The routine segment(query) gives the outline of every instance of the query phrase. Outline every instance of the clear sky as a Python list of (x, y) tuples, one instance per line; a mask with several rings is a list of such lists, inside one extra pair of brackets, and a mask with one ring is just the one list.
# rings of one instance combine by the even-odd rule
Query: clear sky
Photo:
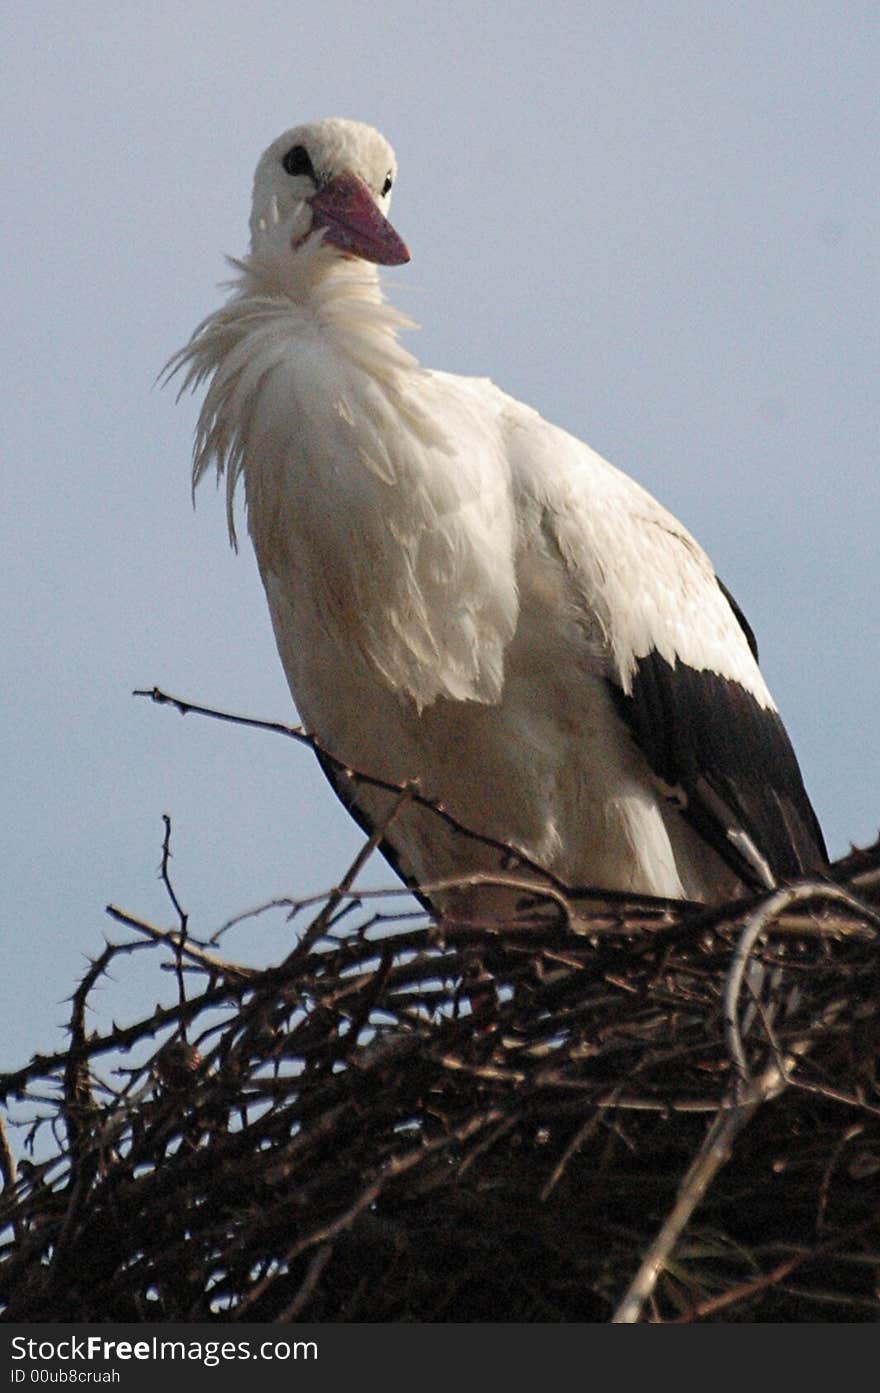
[[(191, 510), (188, 460), (197, 405), (153, 385), (164, 361), (222, 296), (223, 254), (245, 250), (252, 170), (260, 151), (283, 129), (307, 118), (345, 114), (380, 126), (401, 162), (392, 216), (414, 259), (384, 276), (392, 299), (424, 326), (408, 343), (430, 365), (486, 376), (574, 432), (643, 482), (695, 532), (757, 630), (765, 673), (785, 718), (833, 853), (873, 840), (880, 818), (877, 696), (880, 674), (877, 444), (880, 10), (875, 2), (642, 0), (344, 3), (24, 3), (5, 5), (2, 236), (5, 292), (2, 433), (3, 833), (0, 1068), (58, 1043), (66, 996), (112, 926), (102, 910), (110, 900), (165, 925), (174, 922), (157, 876), (165, 811), (173, 817), (174, 879), (195, 933), (208, 934), (233, 913), (278, 895), (314, 893), (334, 883), (361, 840), (306, 751), (273, 738), (163, 711), (129, 694), (154, 682), (193, 700), (287, 721), (292, 711), (248, 541), (236, 557), (226, 544), (223, 502), (208, 485)], [(144, 1013), (158, 989), (131, 960), (98, 995), (94, 1026)], [(277, 917), (250, 923), (228, 949), (259, 963), (277, 960), (294, 931)], [(394, 879), (378, 862), (371, 883)]]

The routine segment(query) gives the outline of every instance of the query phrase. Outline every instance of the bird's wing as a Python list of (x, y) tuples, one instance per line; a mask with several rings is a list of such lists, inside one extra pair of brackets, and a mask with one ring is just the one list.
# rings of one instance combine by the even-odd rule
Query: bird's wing
[(777, 710), (760, 706), (749, 691), (736, 680), (680, 662), (671, 664), (655, 650), (639, 658), (628, 694), (613, 677), (608, 682), (618, 710), (667, 795), (678, 804), (684, 817), (746, 884), (758, 888), (821, 869), (828, 861), (821, 830), (804, 788), (797, 760)]
[(823, 868), (828, 861), (824, 841), (786, 731), (757, 666), (755, 640), (738, 606), (717, 578), (707, 556), (683, 527), (639, 486), (585, 446), (528, 411), (511, 408), (509, 438), (521, 518), (531, 515), (533, 532), (541, 534), (548, 558), (565, 571), (570, 594), (582, 614), (586, 639), (601, 655), (605, 679), (616, 709), (645, 758), (662, 792), (745, 885), (760, 887)]

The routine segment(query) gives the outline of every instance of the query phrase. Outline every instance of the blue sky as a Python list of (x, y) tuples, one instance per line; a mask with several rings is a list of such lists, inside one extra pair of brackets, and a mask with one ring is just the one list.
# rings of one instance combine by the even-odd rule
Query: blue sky
[[(232, 914), (278, 895), (316, 893), (336, 880), (361, 841), (306, 751), (266, 736), (159, 710), (129, 694), (154, 682), (193, 700), (279, 720), (294, 719), (249, 544), (235, 557), (226, 545), (223, 501), (208, 486), (191, 509), (188, 462), (196, 405), (154, 385), (163, 362), (221, 297), (225, 255), (245, 250), (252, 169), (262, 148), (289, 124), (329, 114), (376, 123), (395, 144), (400, 164), (393, 217), (414, 258), (385, 277), (391, 298), (424, 326), (408, 343), (430, 365), (489, 376), (635, 475), (694, 530), (757, 630), (766, 676), (782, 710), (833, 853), (874, 839), (880, 816), (875, 704), (880, 679), (877, 442), (880, 10), (873, 4), (777, 0), (773, 5), (605, 0), (592, 3), (347, 4), (58, 4), (6, 6), (2, 233), (5, 301), (3, 472), (4, 785), (0, 1068), (58, 1043), (66, 995), (111, 926), (103, 911), (110, 900), (165, 925), (174, 921), (157, 876), (165, 811), (172, 817), (175, 885), (196, 933), (208, 934)], [(133, 959), (97, 995), (93, 1027), (142, 1013), (159, 990)], [(251, 922), (227, 948), (258, 963), (283, 953), (293, 930), (279, 916)], [(391, 871), (374, 863), (369, 883), (392, 883)]]

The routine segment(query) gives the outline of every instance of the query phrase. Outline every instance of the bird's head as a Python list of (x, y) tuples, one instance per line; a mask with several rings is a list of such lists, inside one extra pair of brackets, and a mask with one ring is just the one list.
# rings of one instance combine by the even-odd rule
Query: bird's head
[(256, 168), (250, 226), (253, 255), (262, 258), (288, 258), (319, 244), (339, 257), (354, 258), (384, 265), (398, 265), (410, 260), (409, 250), (386, 218), (397, 165), (393, 150), (381, 134), (370, 126), (349, 120), (332, 118), (296, 126), (275, 140), (263, 154)]

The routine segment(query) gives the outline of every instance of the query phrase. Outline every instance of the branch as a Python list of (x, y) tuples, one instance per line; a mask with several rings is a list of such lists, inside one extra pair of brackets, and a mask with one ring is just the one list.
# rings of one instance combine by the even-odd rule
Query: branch
[(612, 1323), (637, 1323), (641, 1318), (643, 1310), (683, 1231), (718, 1172), (729, 1159), (735, 1139), (763, 1102), (783, 1092), (787, 1081), (774, 1063), (760, 1079), (749, 1084), (740, 1101), (724, 1103), (719, 1109), (698, 1152), (681, 1183), (674, 1206), (645, 1255), (633, 1280), (612, 1318)]
[(172, 930), (162, 930), (144, 919), (109, 903), (105, 908), (107, 915), (116, 921), (141, 933), (154, 941), (167, 944), (177, 953), (213, 973), (242, 980), (250, 980), (258, 975), (258, 971), (219, 957), (195, 946), (192, 940), (182, 941), (180, 934)]
[[(507, 858), (514, 856), (521, 866), (537, 876), (540, 884), (529, 887), (534, 892), (551, 885), (564, 896), (570, 893), (567, 887), (549, 871), (535, 862), (520, 848), (472, 829), (455, 817), (440, 803), (421, 794), (413, 783), (399, 784), (379, 777), (344, 763), (323, 746), (319, 740), (301, 727), (244, 716), (193, 703), (169, 694), (154, 686), (149, 689), (136, 689), (132, 695), (148, 698), (158, 705), (171, 705), (183, 715), (194, 714), (254, 729), (282, 735), (304, 745), (346, 779), (396, 796), (406, 794), (414, 804), (433, 813), (459, 834), (499, 852)], [(625, 900), (632, 897), (609, 895), (588, 888), (583, 894), (596, 894), (606, 898)]]

